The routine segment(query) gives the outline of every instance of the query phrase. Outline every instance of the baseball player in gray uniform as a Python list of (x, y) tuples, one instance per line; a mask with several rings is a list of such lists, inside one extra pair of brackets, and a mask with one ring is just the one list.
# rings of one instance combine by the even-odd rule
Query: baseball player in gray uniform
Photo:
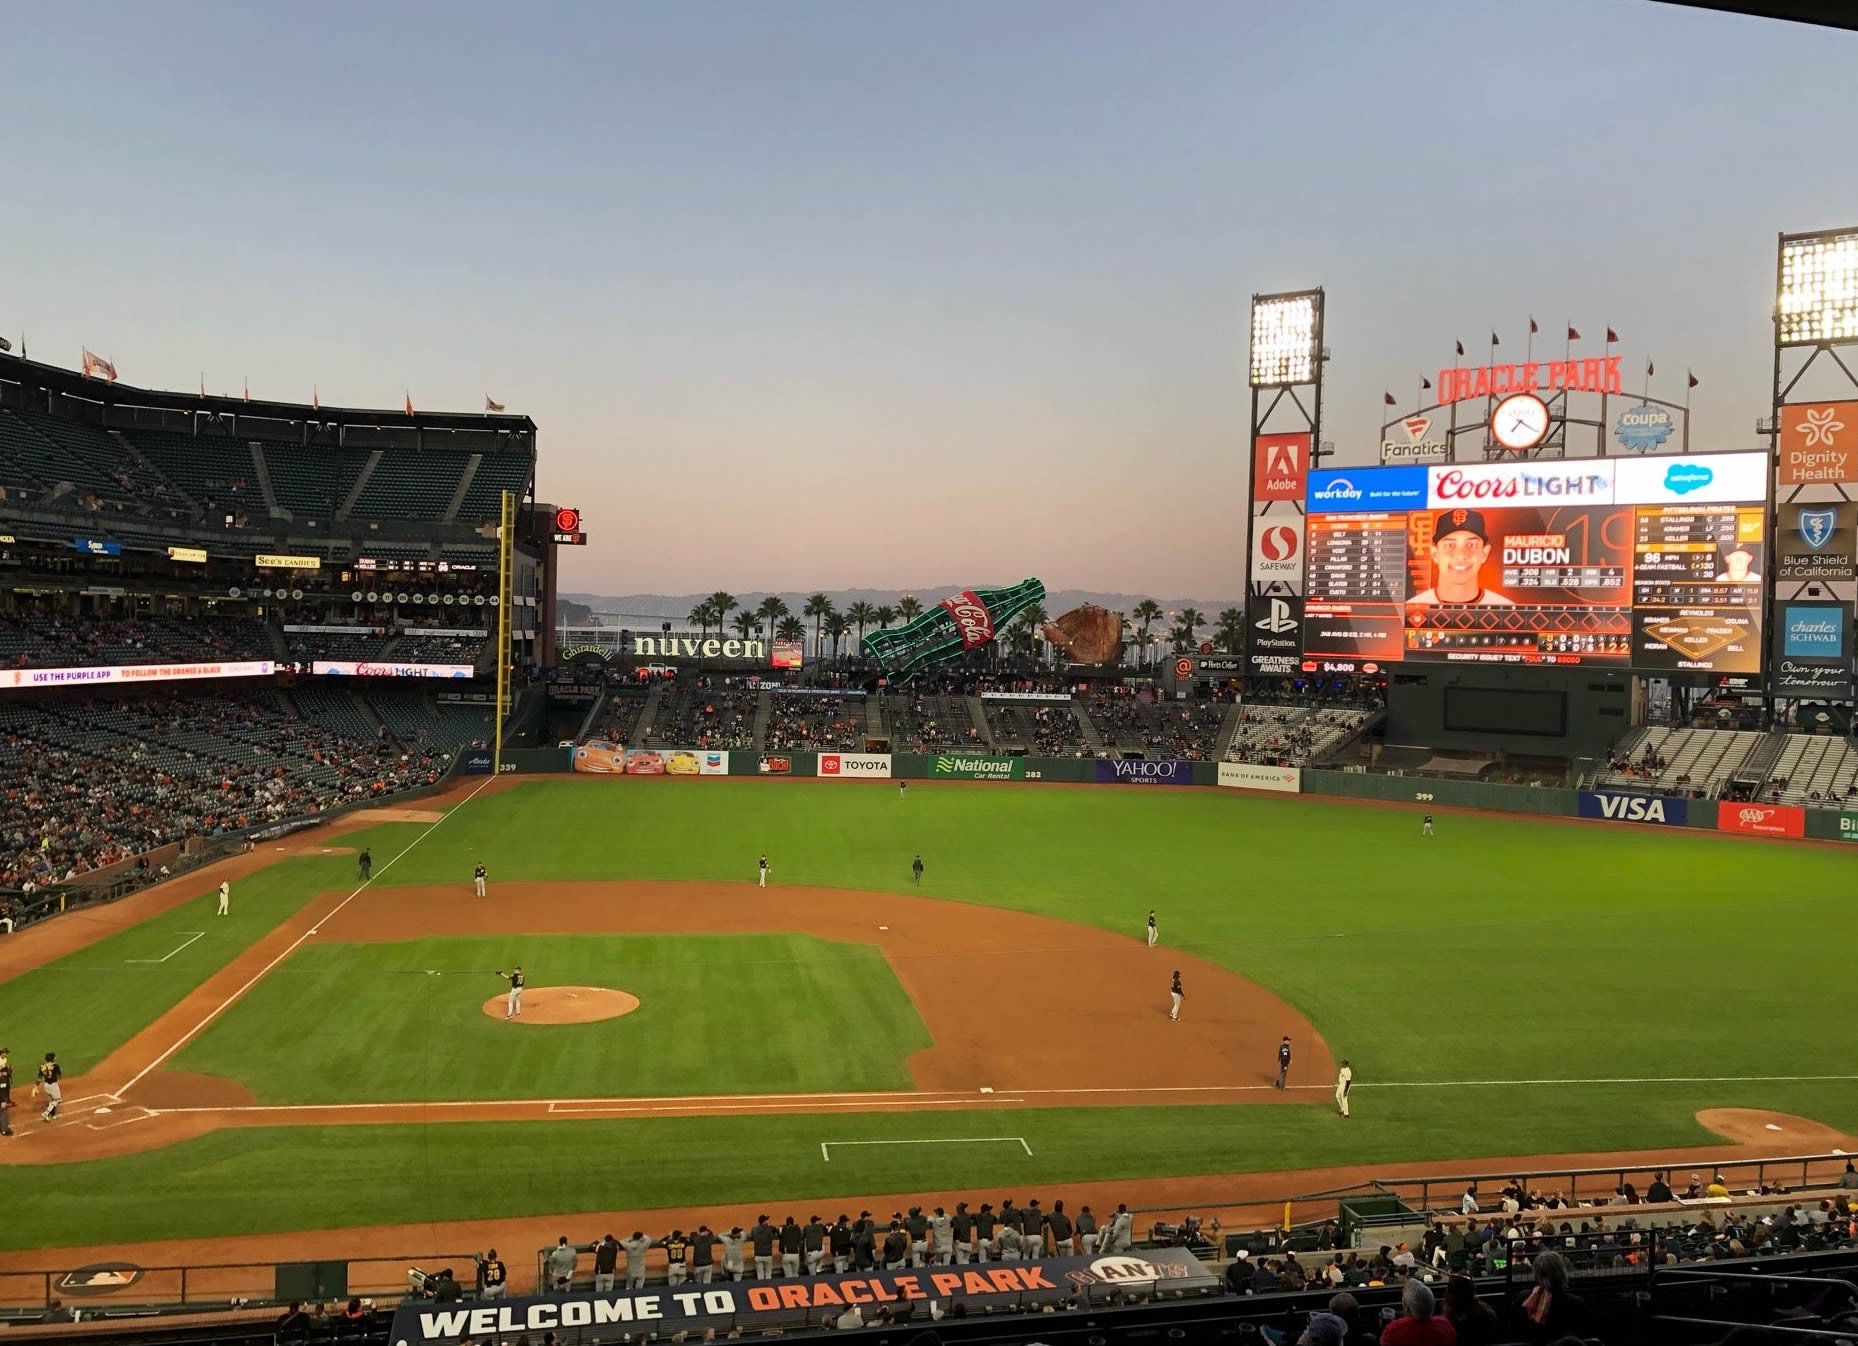
[(936, 1207), (930, 1223), (934, 1260), (935, 1264), (944, 1266), (952, 1264), (954, 1260), (954, 1244), (952, 1230), (952, 1222), (942, 1207)]
[(734, 1226), (728, 1233), (718, 1236), (723, 1249), (723, 1268), (728, 1280), (742, 1281), (744, 1268), (743, 1256), (744, 1232), (739, 1226)]
[(649, 1249), (656, 1245), (657, 1241), (636, 1230), (630, 1238), (620, 1240), (620, 1246), (626, 1251), (626, 1288), (637, 1289), (644, 1285), (646, 1277), (646, 1257)]
[(525, 979), (521, 966), (517, 965), (507, 974), (499, 970), (496, 975), (509, 981), (510, 987), (506, 1003), (506, 1021), (520, 1016), (522, 994), (525, 983)]

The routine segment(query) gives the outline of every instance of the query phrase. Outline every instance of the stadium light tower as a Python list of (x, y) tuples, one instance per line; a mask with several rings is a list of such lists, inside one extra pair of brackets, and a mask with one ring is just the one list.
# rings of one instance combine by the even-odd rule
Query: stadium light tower
[[(1764, 636), (1773, 652), (1777, 617), (1786, 618), (1787, 605), (1804, 597), (1824, 603), (1830, 597), (1844, 606), (1848, 632), (1858, 579), (1848, 565), (1837, 574), (1823, 569), (1815, 579), (1780, 577), (1781, 526), (1794, 527), (1802, 505), (1825, 517), (1858, 495), (1858, 244), (1858, 226), (1779, 235), (1774, 312), (1772, 415), (1767, 425), (1773, 476), (1768, 519), (1769, 546), (1775, 550), (1774, 575), (1767, 587)], [(1775, 659), (1767, 681), (1768, 707), (1778, 698), (1829, 693), (1833, 701), (1851, 696), (1850, 670), (1843, 688), (1812, 689), (1783, 681), (1785, 659)]]
[(1250, 480), (1250, 507), (1247, 517), (1247, 673), (1277, 678), (1296, 672), (1301, 650), (1301, 597), (1303, 593), (1304, 492), (1309, 472), (1319, 466), (1324, 455), (1321, 433), (1325, 291), (1314, 289), (1252, 296), (1248, 377), (1250, 392), (1250, 432), (1246, 447)]

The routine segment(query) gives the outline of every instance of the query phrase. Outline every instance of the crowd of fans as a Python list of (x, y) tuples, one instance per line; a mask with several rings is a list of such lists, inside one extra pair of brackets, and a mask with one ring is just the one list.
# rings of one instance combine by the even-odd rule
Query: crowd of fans
[(964, 697), (952, 695), (926, 695), (912, 687), (883, 697), (883, 716), (895, 751), (922, 753), (958, 747), (982, 751), (988, 746), (979, 729), (972, 721)]
[(1246, 707), (1239, 712), (1233, 738), (1224, 756), (1228, 761), (1280, 766), (1302, 766), (1358, 730), (1369, 712), (1356, 708), (1317, 708), (1289, 706), (1261, 705)]
[(8, 703), (0, 712), (0, 885), (29, 897), (37, 890), (72, 881), (170, 843), (230, 833), (436, 782), (450, 764), (450, 751), (428, 743), (402, 743), (384, 732), (369, 738), (340, 733), (286, 711), (266, 692), (217, 693)]
[(860, 751), (864, 745), (861, 718), (863, 698), (853, 698), (837, 695), (803, 695), (772, 693), (765, 742), (766, 750), (781, 752), (799, 750)]
[(753, 743), (759, 693), (746, 686), (747, 679), (738, 677), (700, 677), (690, 684), (666, 685), (662, 701), (649, 729), (649, 740), (656, 745), (705, 749), (749, 748)]
[(1123, 749), (1143, 750), (1179, 760), (1209, 760), (1216, 756), (1229, 700), (1167, 702), (1148, 690), (1116, 685), (1088, 697), (1084, 709), (1096, 726), (1106, 750)]

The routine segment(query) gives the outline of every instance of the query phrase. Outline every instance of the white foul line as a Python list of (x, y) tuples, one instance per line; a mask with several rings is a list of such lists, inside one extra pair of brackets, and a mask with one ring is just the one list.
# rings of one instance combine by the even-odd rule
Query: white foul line
[(203, 936), (206, 932), (176, 932), (189, 935), (189, 938), (161, 958), (153, 959), (124, 959), (125, 963), (142, 964), (153, 964), (164, 963), (170, 958), (184, 949)]
[(831, 1162), (829, 1151), (831, 1146), (896, 1145), (915, 1144), (943, 1144), (1009, 1142), (1019, 1144), (1029, 1158), (1033, 1153), (1023, 1136), (998, 1136), (994, 1137), (897, 1139), (821, 1141), (822, 1158), (826, 1162)]
[(409, 852), (497, 778), (491, 775), (457, 805), (428, 826), (401, 851), (391, 858), (335, 907), (318, 920), (315, 926), (300, 936), (243, 985), (116, 1091), (121, 1096), (180, 1049), (313, 935), (318, 933), (323, 922), (332, 918)]

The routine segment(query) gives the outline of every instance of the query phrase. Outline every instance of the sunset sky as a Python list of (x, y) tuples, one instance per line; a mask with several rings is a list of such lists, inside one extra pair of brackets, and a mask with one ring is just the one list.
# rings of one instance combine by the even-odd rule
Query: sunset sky
[(1775, 233), (1856, 223), (1849, 85), (1858, 35), (1628, 0), (1340, 0), (1336, 3), (607, 3), (113, 3), (16, 6), (6, 20), (8, 134), (0, 151), (0, 330), (40, 359), (75, 366), (82, 344), (113, 358), (127, 383), (237, 393), (345, 405), (477, 409), (487, 392), (541, 426), (541, 495), (583, 508), (593, 545), (568, 559), (562, 587), (607, 592), (892, 587), (1042, 576), (1049, 586), (1189, 595), (1239, 593), (1246, 468), (1246, 316), (1251, 293), (1320, 284), (1329, 292), (1329, 425), (1344, 464), (1373, 458), (1385, 389), (1410, 402), (1420, 374), (1451, 362), (1454, 338), (1482, 356), (1493, 324), (1517, 359), (1528, 323), (1619, 329), (1628, 368), (1657, 360), (1653, 392), (1681, 398), (1686, 366), (1698, 373), (1693, 448), (1749, 448), (1767, 401)]

